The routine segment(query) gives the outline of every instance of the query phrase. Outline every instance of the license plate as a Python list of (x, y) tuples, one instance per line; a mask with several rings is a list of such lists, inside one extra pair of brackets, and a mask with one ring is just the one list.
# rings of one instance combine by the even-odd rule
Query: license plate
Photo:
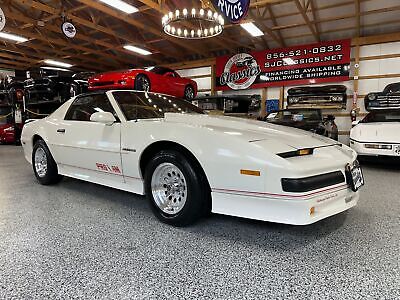
[(351, 186), (353, 191), (357, 191), (360, 187), (364, 185), (364, 179), (363, 174), (361, 168), (358, 164), (359, 163), (356, 163), (352, 166), (348, 165), (347, 169), (348, 171), (349, 176), (348, 177), (348, 181)]
[(393, 148), (394, 154), (400, 156), (400, 145), (394, 145)]

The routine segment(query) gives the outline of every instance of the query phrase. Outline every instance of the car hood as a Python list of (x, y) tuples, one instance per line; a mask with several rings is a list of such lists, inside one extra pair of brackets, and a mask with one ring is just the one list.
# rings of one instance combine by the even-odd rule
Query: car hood
[(355, 140), (362, 142), (391, 142), (400, 143), (400, 136), (398, 133), (400, 129), (400, 122), (377, 122), (375, 123), (361, 123), (356, 126), (352, 128), (350, 137)]
[(217, 133), (223, 134), (227, 137), (234, 137), (250, 143), (259, 143), (271, 150), (275, 152), (291, 151), (295, 149), (313, 148), (324, 147), (338, 144), (337, 142), (322, 136), (305, 131), (290, 127), (282, 126), (259, 121), (234, 117), (221, 116), (199, 115), (187, 114), (165, 113), (165, 122), (171, 122), (189, 124), (202, 127)]

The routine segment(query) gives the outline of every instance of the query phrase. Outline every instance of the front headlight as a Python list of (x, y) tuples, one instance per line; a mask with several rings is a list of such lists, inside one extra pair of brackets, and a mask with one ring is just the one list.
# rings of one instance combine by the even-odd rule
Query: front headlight
[(368, 94), (368, 100), (372, 101), (376, 99), (377, 98), (376, 94), (372, 93)]
[(343, 97), (341, 96), (333, 96), (332, 99), (334, 101), (342, 101), (343, 99)]
[(293, 97), (289, 98), (289, 103), (298, 103), (300, 99), (299, 97)]

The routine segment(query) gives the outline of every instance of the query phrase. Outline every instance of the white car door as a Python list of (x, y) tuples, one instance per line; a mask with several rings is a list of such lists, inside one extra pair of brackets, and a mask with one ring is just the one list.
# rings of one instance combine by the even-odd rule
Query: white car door
[[(106, 94), (105, 93), (94, 94), (78, 96), (71, 105), (65, 116), (64, 121), (57, 123), (56, 134), (53, 143), (54, 150), (57, 154), (57, 161), (60, 173), (89, 181), (107, 184), (123, 183), (124, 181), (121, 161), (120, 140), (121, 124)], [(117, 120), (114, 124), (110, 125), (90, 121), (90, 117), (93, 113), (102, 111), (111, 112), (115, 116)]]

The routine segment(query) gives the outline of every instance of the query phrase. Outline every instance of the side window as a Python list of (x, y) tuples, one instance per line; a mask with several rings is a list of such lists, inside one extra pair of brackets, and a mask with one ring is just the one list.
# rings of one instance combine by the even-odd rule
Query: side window
[(116, 114), (109, 101), (105, 94), (96, 94), (94, 95), (89, 95), (81, 97), (76, 98), (74, 102), (71, 105), (67, 113), (66, 112), (65, 120), (82, 121), (90, 121), (90, 117), (93, 113), (98, 112), (111, 112), (115, 117)]

